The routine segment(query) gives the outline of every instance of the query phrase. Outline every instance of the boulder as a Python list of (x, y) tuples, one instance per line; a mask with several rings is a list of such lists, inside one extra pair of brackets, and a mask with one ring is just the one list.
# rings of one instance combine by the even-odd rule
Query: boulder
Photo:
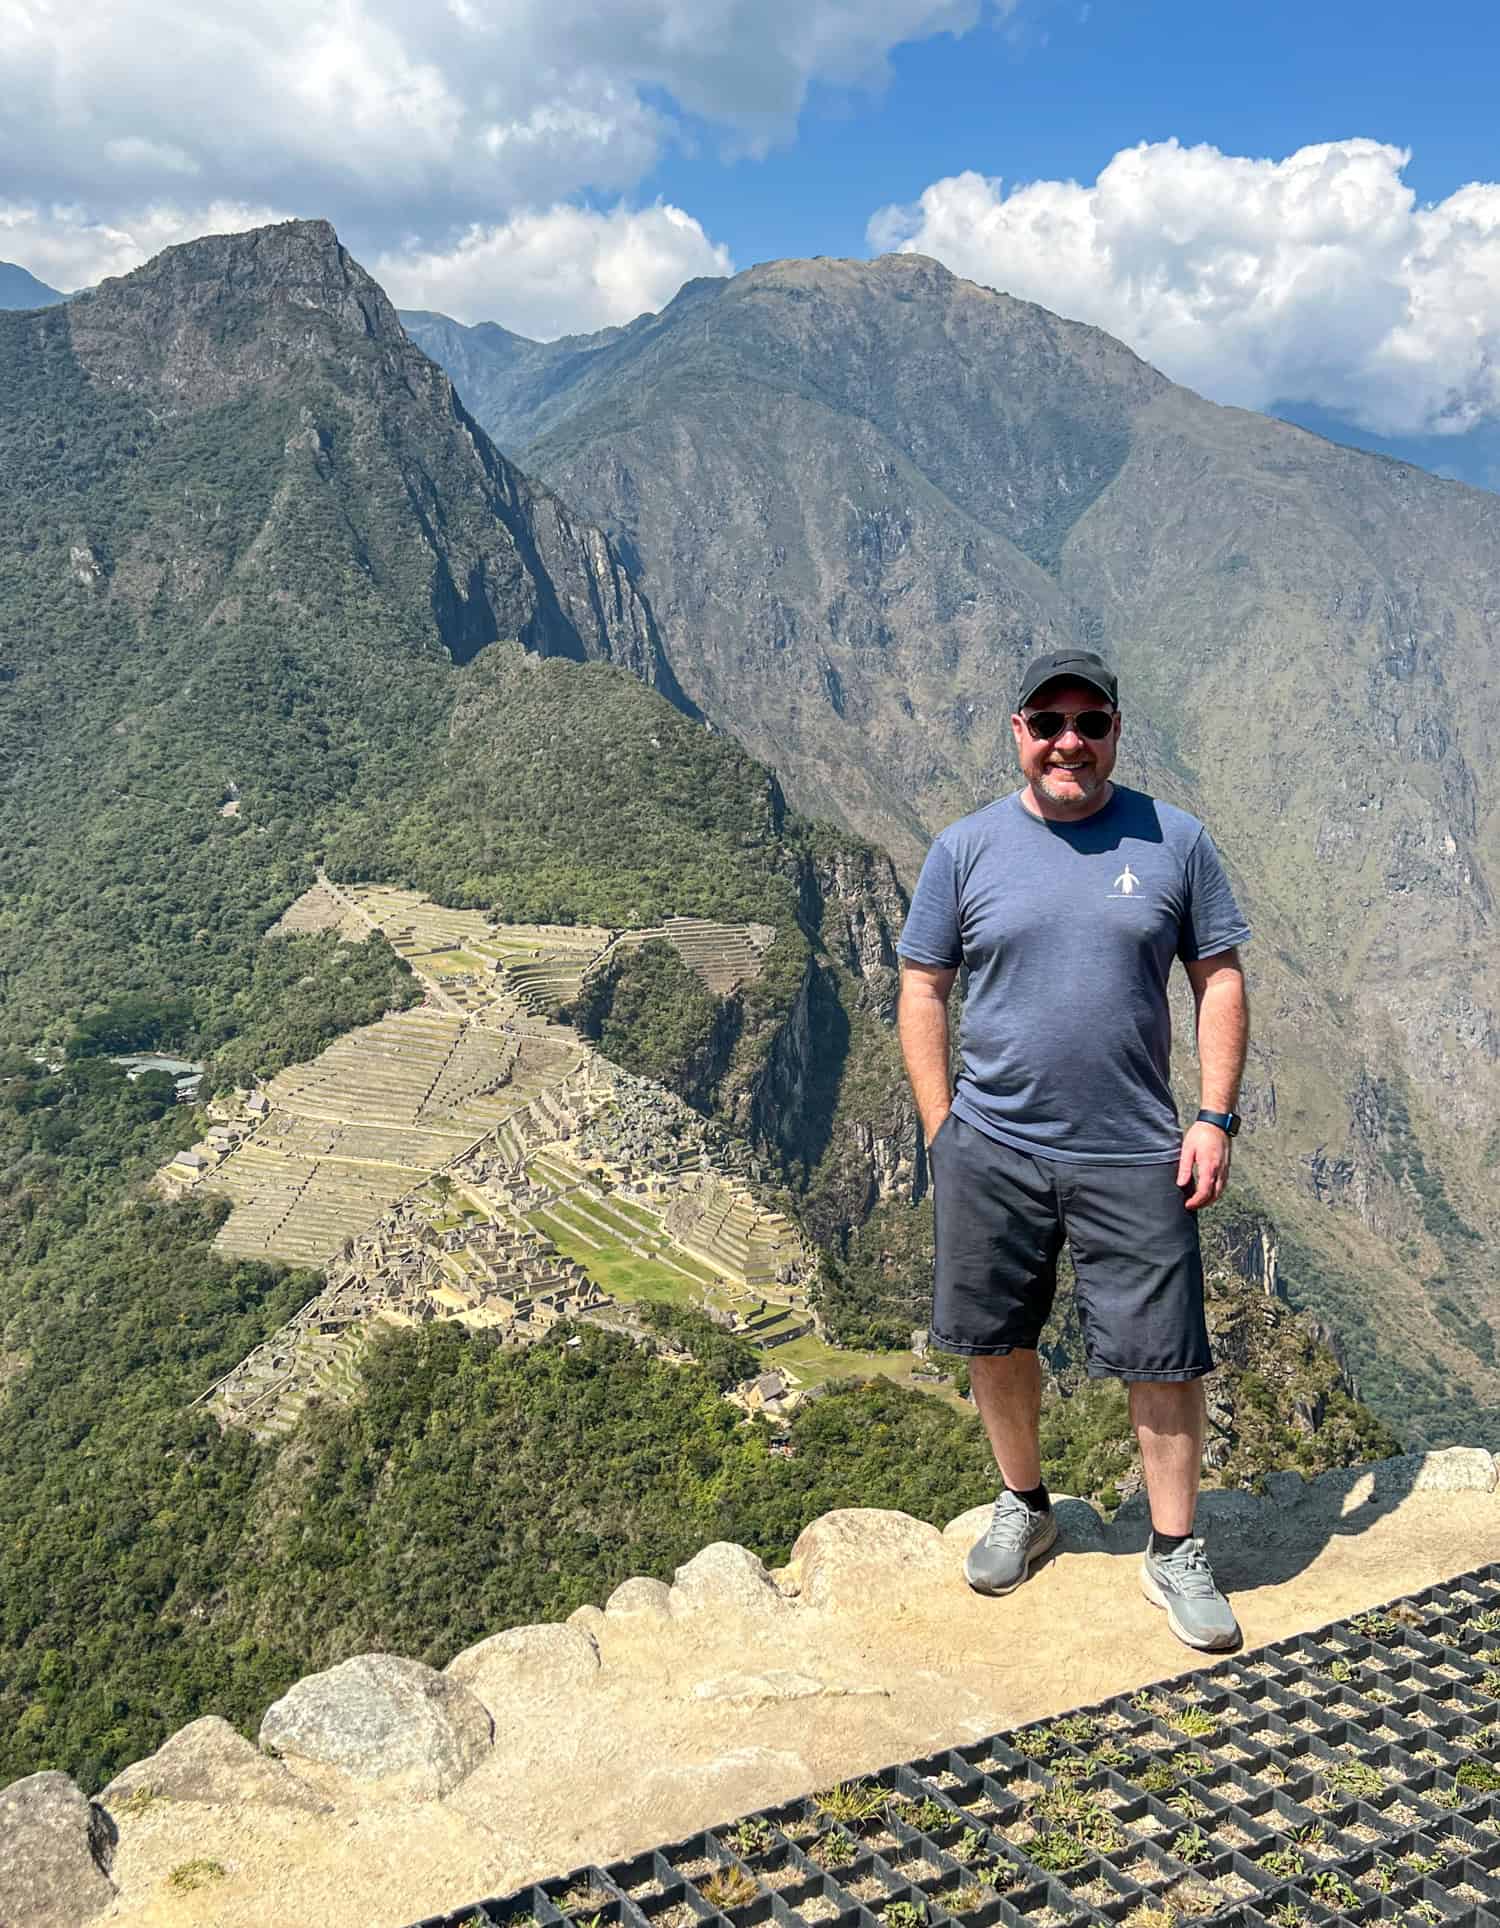
[(752, 1615), (785, 1614), (789, 1605), (759, 1558), (735, 1543), (711, 1543), (676, 1571), (674, 1584), (669, 1592), (669, 1609), (676, 1614), (691, 1613), (707, 1609), (720, 1612)]
[(1106, 1523), (1099, 1509), (1088, 1500), (1058, 1494), (1053, 1501), (1062, 1549), (1078, 1551), (1103, 1549), (1107, 1541)]
[(1263, 1535), (1274, 1529), (1278, 1518), (1277, 1509), (1261, 1498), (1243, 1489), (1228, 1488), (1203, 1491), (1199, 1496), (1194, 1530), (1211, 1545), (1235, 1539)]
[(589, 1633), (574, 1625), (540, 1624), (513, 1628), (486, 1638), (457, 1655), (443, 1672), (473, 1693), (501, 1727), (517, 1706), (587, 1688), (594, 1683), (600, 1668), (599, 1649)]
[(117, 1892), (108, 1874), (115, 1835), (107, 1815), (87, 1799), (71, 1779), (60, 1772), (41, 1772), (17, 1781), (0, 1792), (0, 1921), (8, 1928), (80, 1928), (112, 1902)]
[(1483, 1448), (1456, 1446), (1418, 1456), (1412, 1487), (1413, 1491), (1460, 1491), (1464, 1490), (1493, 1491), (1498, 1483), (1495, 1458)]
[(903, 1595), (910, 1587), (953, 1575), (953, 1552), (936, 1527), (902, 1512), (880, 1509), (841, 1509), (823, 1515), (805, 1527), (793, 1548), (793, 1562), (799, 1570), (802, 1602), (815, 1608), (857, 1608)]
[(494, 1726), (487, 1708), (459, 1681), (413, 1661), (382, 1653), (358, 1657), (298, 1682), (266, 1711), (259, 1733), (261, 1747), (287, 1760), (293, 1768), (331, 1769), (361, 1784), (365, 1794), (414, 1801), (440, 1799), (475, 1769), (490, 1751)]
[(114, 1813), (133, 1796), (224, 1806), (246, 1803), (316, 1812), (326, 1810), (328, 1804), (280, 1763), (272, 1760), (221, 1717), (209, 1716), (193, 1721), (168, 1739), (154, 1754), (122, 1771), (104, 1791), (100, 1802)]
[(610, 1596), (606, 1604), (605, 1613), (612, 1618), (644, 1615), (659, 1616), (670, 1613), (670, 1591), (664, 1583), (646, 1576), (635, 1576), (621, 1583)]

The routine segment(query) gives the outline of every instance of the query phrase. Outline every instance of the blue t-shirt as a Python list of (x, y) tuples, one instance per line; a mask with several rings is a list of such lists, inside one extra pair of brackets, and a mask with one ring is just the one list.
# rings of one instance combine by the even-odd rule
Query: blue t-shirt
[(933, 842), (923, 866), (898, 948), (901, 957), (928, 966), (968, 968), (961, 1032), (961, 1063), (952, 1109), (967, 1123), (1002, 1143), (1050, 1160), (1084, 1163), (1145, 1163), (1176, 1159), (1182, 1137), (1169, 1080), (1171, 1033), (1167, 985), (1174, 957), (1191, 961), (1229, 951), (1250, 935), (1206, 828), (1195, 817), (1138, 791), (1118, 786), (1107, 805), (1083, 821), (1067, 823), (1039, 819), (1013, 793), (950, 825)]

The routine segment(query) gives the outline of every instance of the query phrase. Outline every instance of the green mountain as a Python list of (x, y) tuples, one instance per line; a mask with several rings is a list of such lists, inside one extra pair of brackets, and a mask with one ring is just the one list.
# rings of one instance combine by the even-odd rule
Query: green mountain
[(0, 309), (37, 309), (66, 301), (68, 297), (44, 283), (17, 264), (0, 261)]
[[(1108, 335), (958, 279), (930, 260), (898, 255), (875, 262), (785, 261), (689, 286), (662, 312), (602, 338), (540, 346), (463, 333), (475, 410), (508, 449), (611, 532), (633, 564), (683, 688), (700, 709), (778, 771), (795, 806), (842, 821), (891, 851), (909, 881), (933, 830), (1013, 782), (1010, 696), (1023, 657), (1067, 638), (1103, 645), (1121, 664), (1128, 776), (1206, 817), (1227, 855), (1259, 933), (1249, 954), (1258, 1012), (1241, 1163), (1280, 1227), (1316, 1258), (1314, 1298), (1345, 1337), (1372, 1398), (1432, 1439), (1492, 1432), (1500, 1420), (1500, 1287), (1484, 1255), (1500, 1229), (1495, 1112), (1500, 1096), (1500, 972), (1491, 938), (1500, 828), (1487, 783), (1500, 716), (1492, 686), (1500, 499), (1176, 388)], [(453, 331), (415, 319), (414, 335), (446, 355)]]
[[(646, 606), (609, 541), (501, 458), (325, 223), (309, 222), (191, 243), (58, 309), (0, 317), (0, 749), (9, 779), (0, 796), (0, 1038), (62, 1040), (79, 1014), (127, 995), (185, 1000), (199, 1037), (221, 1042), (253, 1014), (256, 942), (325, 856), (338, 874), (405, 880), (450, 903), (494, 906), (504, 916), (627, 924), (692, 913), (765, 921), (780, 933), (760, 983), (719, 1027), (711, 1087), (728, 1116), (784, 1154), (799, 1185), (819, 1166), (840, 1200), (866, 1184), (841, 1170), (840, 1095), (847, 1065), (876, 1056), (886, 1090), (900, 1085), (889, 1036), (871, 1015), (891, 1003), (890, 927), (903, 901), (888, 866), (870, 850), (791, 818), (775, 782), (731, 743), (690, 719)], [(898, 1102), (889, 1126), (914, 1151), (910, 1113)]]

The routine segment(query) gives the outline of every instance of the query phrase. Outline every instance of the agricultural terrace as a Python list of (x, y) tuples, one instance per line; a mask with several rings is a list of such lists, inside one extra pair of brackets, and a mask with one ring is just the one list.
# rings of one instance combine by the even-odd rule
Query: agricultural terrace
[(310, 1063), (281, 1072), (261, 1094), (264, 1119), (200, 1181), (228, 1195), (234, 1207), (215, 1244), (226, 1253), (314, 1265), (327, 1264), (346, 1239), (364, 1231), (394, 1203), (460, 1156), (572, 1067), (580, 1052), (568, 1032), (555, 1037), (505, 1036), (462, 1014), (419, 1006), (342, 1037)]
[(662, 1088), (618, 1069), (550, 1014), (613, 956), (662, 937), (722, 996), (757, 972), (772, 930), (675, 918), (646, 932), (496, 923), (479, 911), (454, 911), (392, 886), (338, 884), (322, 876), (282, 917), (273, 933), (333, 928), (352, 941), (379, 930), (426, 987), (426, 1003), (344, 1036), (310, 1062), (283, 1071), (162, 1175), (169, 1191), (198, 1183), (229, 1196), (233, 1208), (215, 1244), (224, 1253), (334, 1268), (319, 1304), (227, 1380), (218, 1403), (261, 1426), (289, 1424), (307, 1396), (346, 1391), (360, 1334), (370, 1318), (458, 1317), (475, 1326), (496, 1323), (522, 1344), (571, 1308), (590, 1309), (590, 1292), (628, 1303), (663, 1302), (709, 1309), (801, 1385), (832, 1377), (909, 1376), (911, 1356), (841, 1352), (818, 1337), (805, 1290), (816, 1260), (797, 1227), (754, 1197), (743, 1152)]

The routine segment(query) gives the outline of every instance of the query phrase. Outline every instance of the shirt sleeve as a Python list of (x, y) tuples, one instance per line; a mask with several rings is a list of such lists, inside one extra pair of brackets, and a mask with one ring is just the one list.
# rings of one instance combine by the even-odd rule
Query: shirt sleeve
[(1252, 933), (1236, 901), (1214, 843), (1206, 829), (1199, 833), (1186, 864), (1186, 901), (1177, 954), (1186, 963), (1217, 955), (1248, 941)]
[(955, 968), (962, 963), (962, 945), (957, 888), (957, 874), (952, 855), (941, 841), (935, 841), (930, 847), (921, 871), (898, 946), (898, 954), (907, 961), (942, 968)]

